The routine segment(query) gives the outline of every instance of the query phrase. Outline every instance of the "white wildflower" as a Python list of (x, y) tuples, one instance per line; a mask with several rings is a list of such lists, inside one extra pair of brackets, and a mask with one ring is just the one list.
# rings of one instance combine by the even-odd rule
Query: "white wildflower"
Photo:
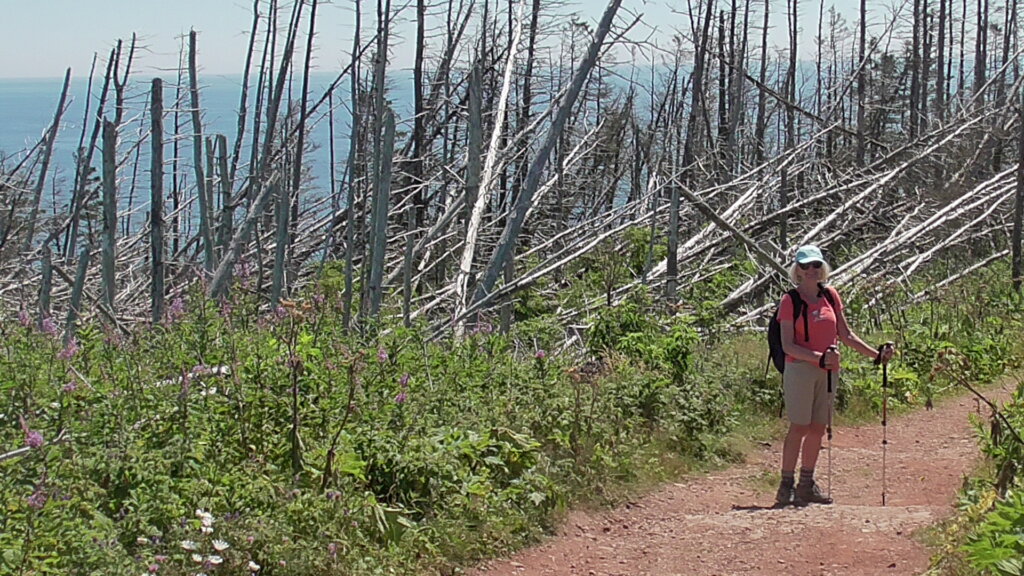
[(138, 537), (137, 538), (136, 543), (140, 545), (146, 545), (149, 543), (148, 539), (142, 536)]
[(253, 561), (249, 561), (248, 563), (248, 567), (249, 571), (254, 572), (258, 572), (261, 568), (261, 566)]
[(200, 518), (201, 522), (204, 527), (208, 527), (212, 526), (214, 520), (212, 514), (209, 513), (201, 509), (196, 509), (195, 515)]
[(213, 533), (213, 528), (209, 526), (205, 525), (201, 527), (201, 532), (204, 534), (209, 534)]
[(190, 540), (186, 540), (181, 542), (181, 547), (186, 550), (191, 551), (198, 550), (198, 545), (194, 542)]
[(195, 562), (200, 564), (204, 562), (204, 559), (202, 555), (197, 553), (193, 553), (190, 558)]
[(218, 555), (209, 555), (206, 559), (210, 564), (215, 565), (219, 565), (223, 563), (223, 558)]
[(220, 552), (229, 548), (230, 548), (230, 544), (228, 542), (221, 540), (213, 540), (212, 543), (213, 546), (216, 551)]

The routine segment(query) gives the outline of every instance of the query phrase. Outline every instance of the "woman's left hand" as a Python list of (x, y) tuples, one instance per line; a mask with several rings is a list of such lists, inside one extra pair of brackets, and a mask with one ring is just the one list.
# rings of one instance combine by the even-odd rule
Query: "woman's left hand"
[(886, 342), (879, 351), (878, 358), (878, 363), (883, 365), (888, 364), (894, 353), (895, 346), (893, 342)]

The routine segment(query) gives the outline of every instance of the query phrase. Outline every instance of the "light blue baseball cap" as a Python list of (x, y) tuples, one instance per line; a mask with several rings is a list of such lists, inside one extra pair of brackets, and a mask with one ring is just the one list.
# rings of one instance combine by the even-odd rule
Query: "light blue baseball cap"
[(797, 249), (795, 260), (798, 264), (804, 264), (814, 262), (825, 262), (825, 260), (820, 249), (813, 245), (804, 245)]

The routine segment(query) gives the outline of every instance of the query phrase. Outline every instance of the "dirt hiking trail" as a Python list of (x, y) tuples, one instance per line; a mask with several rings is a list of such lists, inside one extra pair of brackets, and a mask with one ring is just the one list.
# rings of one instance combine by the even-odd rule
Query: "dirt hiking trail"
[[(989, 409), (966, 394), (940, 401), (932, 411), (921, 410), (888, 420), (886, 462), (886, 508), (881, 505), (882, 426), (878, 423), (855, 427), (834, 426), (832, 495), (836, 503), (830, 506), (813, 505), (805, 508), (767, 509), (774, 501), (774, 490), (764, 480), (766, 474), (776, 482), (781, 454), (781, 438), (750, 453), (744, 463), (704, 476), (681, 479), (611, 511), (570, 513), (554, 537), (509, 559), (491, 561), (468, 572), (473, 576), (661, 576), (762, 575), (919, 575), (928, 568), (930, 551), (915, 538), (916, 531), (951, 516), (957, 490), (980, 456), (969, 415), (989, 416)], [(827, 452), (822, 450), (816, 478), (823, 491), (828, 487)], [(995, 401), (1009, 399), (1012, 384), (984, 392)]]

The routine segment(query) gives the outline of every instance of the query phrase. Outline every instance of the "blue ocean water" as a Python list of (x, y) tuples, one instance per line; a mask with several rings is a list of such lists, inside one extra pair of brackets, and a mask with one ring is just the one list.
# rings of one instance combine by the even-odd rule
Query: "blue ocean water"
[[(51, 124), (60, 96), (63, 78), (47, 79), (0, 79), (0, 159), (6, 158), (4, 165), (9, 168), (22, 159), (40, 139)], [(61, 212), (74, 180), (75, 152), (80, 144), (83, 122), (86, 126), (85, 143), (89, 141), (98, 105), (101, 78), (94, 80), (92, 91), (88, 93), (88, 78), (73, 77), (51, 162), (43, 209)], [(126, 104), (119, 136), (121, 167), (119, 171), (119, 197), (123, 208), (127, 208), (127, 197), (132, 196), (134, 207), (140, 207), (139, 198), (147, 199), (149, 186), (149, 140), (141, 146), (134, 145), (150, 131), (148, 103), (151, 78), (134, 77), (125, 88)], [(236, 138), (242, 75), (201, 77), (200, 104), (205, 135), (227, 135), (229, 154)], [(313, 202), (330, 192), (332, 169), (330, 160), (328, 107), (326, 101), (310, 118), (304, 157), (310, 178), (306, 184), (307, 201)], [(343, 176), (350, 136), (349, 79), (345, 77), (334, 92), (334, 112), (335, 176), (339, 181)], [(189, 184), (193, 179), (190, 110), (186, 83), (182, 90), (178, 107), (179, 141), (179, 177)], [(177, 77), (164, 77), (165, 189), (169, 191)], [(248, 98), (249, 117), (243, 141), (239, 175), (246, 174), (256, 92), (251, 86)], [(408, 118), (411, 87), (392, 82), (391, 96), (400, 118)], [(310, 106), (322, 96), (335, 78), (334, 74), (316, 73), (310, 77)], [(290, 94), (297, 101), (302, 85), (295, 80)], [(112, 99), (109, 95), (105, 110), (105, 117), (113, 117)], [(101, 152), (97, 149), (93, 156), (93, 165), (99, 169)], [(85, 118), (87, 101), (90, 109)]]

